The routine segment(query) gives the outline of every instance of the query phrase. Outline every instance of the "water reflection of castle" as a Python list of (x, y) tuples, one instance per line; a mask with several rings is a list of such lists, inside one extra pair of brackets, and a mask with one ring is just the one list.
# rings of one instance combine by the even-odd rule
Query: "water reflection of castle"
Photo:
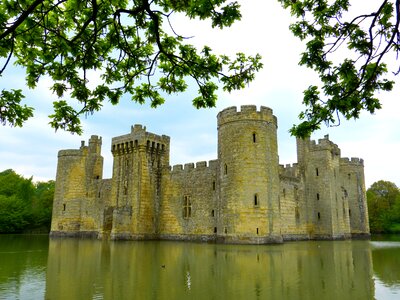
[(366, 241), (314, 242), (300, 242), (271, 246), (257, 246), (162, 242), (139, 242), (107, 243), (93, 240), (67, 239), (51, 239), (49, 247), (46, 290), (46, 299), (60, 299), (61, 294), (67, 299), (233, 299), (328, 299), (337, 300), (374, 299), (374, 286), (370, 244)]

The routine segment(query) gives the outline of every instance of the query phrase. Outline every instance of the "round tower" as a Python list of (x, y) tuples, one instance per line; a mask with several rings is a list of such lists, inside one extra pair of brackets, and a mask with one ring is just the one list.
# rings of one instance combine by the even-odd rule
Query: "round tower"
[(279, 185), (277, 135), (277, 120), (270, 108), (262, 107), (258, 112), (255, 105), (241, 106), (241, 111), (237, 111), (236, 107), (230, 107), (220, 112), (217, 117), (218, 121), (218, 157), (219, 167), (218, 171), (219, 183), (219, 219), (217, 235), (219, 239), (229, 242), (236, 242), (240, 243), (253, 242), (263, 243), (270, 242), (282, 242), (282, 237), (280, 231), (279, 204)]
[(85, 199), (86, 195), (85, 159), (87, 152), (87, 146), (86, 148), (83, 143), (81, 149), (77, 150), (61, 150), (58, 154), (58, 159), (56, 181), (53, 205), (53, 212), (51, 230), (51, 235), (76, 235), (81, 230), (81, 208), (83, 199)]

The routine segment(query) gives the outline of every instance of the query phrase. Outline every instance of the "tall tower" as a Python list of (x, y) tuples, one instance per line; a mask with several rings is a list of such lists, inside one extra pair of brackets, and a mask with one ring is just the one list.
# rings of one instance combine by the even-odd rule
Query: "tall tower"
[(164, 135), (160, 136), (146, 131), (141, 125), (132, 126), (130, 134), (112, 138), (112, 153), (114, 158), (113, 169), (112, 198), (112, 205), (115, 207), (113, 215), (113, 227), (111, 233), (111, 239), (134, 239), (153, 238), (157, 236), (159, 232), (159, 217), (161, 190), (161, 177), (162, 169), (169, 166), (169, 137)]
[(302, 177), (305, 184), (305, 199), (308, 210), (307, 218), (310, 229), (309, 234), (311, 238), (330, 239), (346, 238), (350, 237), (350, 229), (347, 203), (344, 198), (342, 200), (342, 193), (340, 181), (340, 150), (337, 145), (330, 141), (327, 134), (323, 139), (319, 139), (317, 143), (308, 139), (297, 139), (297, 144), (298, 162)]
[(51, 235), (97, 235), (99, 219), (98, 218), (98, 207), (95, 202), (97, 183), (102, 179), (103, 165), (103, 158), (101, 155), (101, 138), (93, 135), (89, 141), (89, 146), (85, 146), (85, 142), (83, 140), (80, 149), (66, 150), (59, 151), (58, 158), (55, 192), (53, 204), (53, 213), (51, 229)]
[(270, 108), (262, 107), (258, 112), (255, 105), (241, 106), (241, 111), (237, 111), (236, 107), (230, 107), (220, 112), (217, 117), (218, 121), (218, 151), (219, 205), (218, 209), (219, 217), (217, 232), (218, 239), (230, 242), (253, 242), (257, 243), (274, 242), (282, 242), (282, 237), (280, 231), (279, 200), (279, 179), (277, 141), (277, 120)]
[(342, 158), (340, 161), (340, 170), (343, 195), (348, 201), (348, 213), (350, 220), (350, 226), (352, 237), (361, 238), (369, 238), (370, 234), (367, 203), (366, 196), (364, 173), (364, 163), (362, 159), (356, 158)]

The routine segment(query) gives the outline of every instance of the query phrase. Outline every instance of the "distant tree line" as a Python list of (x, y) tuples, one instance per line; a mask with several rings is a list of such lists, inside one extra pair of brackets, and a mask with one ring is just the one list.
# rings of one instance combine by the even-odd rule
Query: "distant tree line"
[(370, 188), (367, 191), (367, 201), (368, 205), (370, 229), (371, 233), (400, 233), (400, 189), (392, 182), (380, 180), (372, 184)]
[(55, 181), (51, 181), (46, 182), (32, 182), (32, 178), (26, 179), (12, 170), (8, 169), (0, 173), (0, 233), (49, 232), (50, 228)]

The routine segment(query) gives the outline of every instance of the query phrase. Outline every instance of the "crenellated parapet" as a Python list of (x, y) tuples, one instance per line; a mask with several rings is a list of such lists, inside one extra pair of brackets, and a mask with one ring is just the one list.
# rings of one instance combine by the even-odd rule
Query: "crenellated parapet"
[(111, 151), (114, 156), (127, 154), (139, 149), (142, 149), (148, 152), (155, 152), (160, 154), (169, 153), (169, 149), (170, 137), (165, 135), (158, 135), (146, 131), (146, 127), (137, 124), (131, 127), (131, 133), (112, 138), (112, 142)]
[(172, 173), (181, 173), (195, 171), (199, 171), (214, 170), (216, 169), (218, 165), (218, 161), (216, 160), (210, 160), (207, 165), (207, 161), (202, 161), (194, 163), (187, 163), (183, 165), (181, 164), (174, 165), (172, 168)]
[(337, 155), (340, 155), (340, 149), (337, 144), (336, 144), (329, 140), (329, 135), (325, 135), (323, 139), (318, 139), (318, 141), (312, 140), (310, 140), (309, 146), (309, 150), (312, 151), (317, 151), (326, 150), (331, 151)]
[(279, 165), (279, 174), (280, 176), (296, 178), (299, 176), (299, 171), (298, 164), (296, 163), (293, 164)]
[(340, 163), (341, 165), (358, 166), (364, 166), (364, 160), (360, 158), (353, 157), (351, 158), (342, 158), (340, 159)]
[(217, 116), (218, 123), (218, 127), (230, 122), (239, 121), (244, 121), (248, 120), (255, 121), (255, 120), (267, 122), (273, 124), (277, 127), (277, 118), (273, 115), (273, 111), (269, 108), (262, 105), (258, 111), (256, 105), (242, 105), (239, 112), (236, 107), (229, 107), (221, 111)]

